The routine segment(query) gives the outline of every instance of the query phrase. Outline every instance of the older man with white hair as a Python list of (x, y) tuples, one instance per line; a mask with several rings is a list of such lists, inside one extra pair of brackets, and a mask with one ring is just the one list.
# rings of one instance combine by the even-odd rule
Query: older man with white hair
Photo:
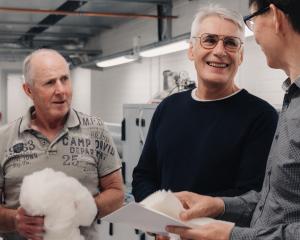
[[(110, 135), (100, 118), (86, 115), (71, 108), (72, 90), (69, 67), (63, 56), (54, 50), (46, 49), (41, 49), (34, 52), (24, 60), (24, 72), (25, 82), (23, 86), (25, 92), (32, 100), (34, 105), (29, 109), (26, 115), (0, 129), (0, 193), (1, 197), (0, 218), (0, 233), (6, 240), (24, 239), (39, 240), (43, 239), (43, 216), (30, 216), (26, 214), (25, 210), (19, 207), (19, 196), (22, 179), (33, 172), (41, 170), (47, 167), (64, 173), (79, 180), (90, 192), (94, 196), (95, 202), (99, 211), (98, 216), (106, 215), (122, 205), (124, 195), (121, 174), (120, 170), (121, 166), (117, 151)], [(87, 239), (92, 239), (92, 225), (89, 229), (85, 229), (84, 234)]]
[(157, 108), (152, 120), (147, 139), (138, 164), (133, 173), (133, 193), (137, 201), (141, 201), (150, 194), (160, 189), (169, 189), (173, 191), (188, 191), (215, 196), (233, 196), (242, 194), (252, 189), (260, 190), (262, 183), (267, 158), (277, 123), (277, 114), (274, 108), (263, 100), (238, 87), (235, 83), (235, 79), (238, 68), (243, 60), (244, 25), (242, 17), (235, 12), (216, 5), (210, 5), (199, 10), (192, 24), (191, 31), (191, 41), (187, 56), (194, 64), (197, 75), (197, 88), (192, 90), (172, 95), (165, 99)]

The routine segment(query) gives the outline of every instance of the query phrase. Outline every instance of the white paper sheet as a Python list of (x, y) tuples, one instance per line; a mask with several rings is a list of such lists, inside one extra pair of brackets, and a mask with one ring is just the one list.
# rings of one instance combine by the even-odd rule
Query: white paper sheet
[(162, 235), (167, 235), (165, 228), (168, 225), (173, 225), (187, 227), (196, 227), (203, 224), (206, 224), (213, 221), (218, 221), (210, 218), (203, 218), (195, 219), (191, 221), (184, 222), (178, 219), (173, 218), (164, 214), (151, 209), (148, 209), (138, 203), (132, 202), (118, 210), (102, 218), (102, 220), (107, 221), (113, 223), (120, 223), (125, 224), (137, 229), (147, 232), (156, 233)]

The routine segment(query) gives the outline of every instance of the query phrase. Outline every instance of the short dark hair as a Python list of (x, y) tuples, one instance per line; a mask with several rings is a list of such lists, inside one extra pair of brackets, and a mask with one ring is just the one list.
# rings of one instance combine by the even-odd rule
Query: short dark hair
[(270, 5), (272, 3), (277, 7), (283, 11), (288, 17), (289, 20), (293, 28), (296, 32), (300, 33), (300, 1), (298, 0), (249, 0), (249, 5), (250, 7), (254, 3), (256, 7), (257, 5), (257, 9), (261, 9), (266, 7)]

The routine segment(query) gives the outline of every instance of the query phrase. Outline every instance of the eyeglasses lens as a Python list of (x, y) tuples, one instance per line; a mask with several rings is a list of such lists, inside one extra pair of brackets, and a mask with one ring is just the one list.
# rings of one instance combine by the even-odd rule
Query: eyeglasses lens
[(238, 50), (241, 44), (241, 43), (237, 37), (226, 36), (222, 38), (220, 36), (213, 34), (203, 34), (200, 39), (201, 43), (201, 44), (204, 48), (211, 49), (215, 47), (221, 39), (223, 42), (224, 47), (225, 49), (233, 51)]

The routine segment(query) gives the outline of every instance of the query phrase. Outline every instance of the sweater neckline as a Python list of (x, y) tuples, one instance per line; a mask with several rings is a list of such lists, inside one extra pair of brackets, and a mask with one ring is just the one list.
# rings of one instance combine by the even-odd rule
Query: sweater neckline
[(206, 99), (201, 99), (196, 96), (196, 92), (197, 88), (194, 88), (191, 92), (191, 96), (193, 99), (194, 100), (200, 102), (211, 102), (218, 101), (222, 100), (227, 99), (237, 94), (243, 90), (244, 89), (239, 89), (239, 90), (225, 97), (221, 98), (208, 100)]

